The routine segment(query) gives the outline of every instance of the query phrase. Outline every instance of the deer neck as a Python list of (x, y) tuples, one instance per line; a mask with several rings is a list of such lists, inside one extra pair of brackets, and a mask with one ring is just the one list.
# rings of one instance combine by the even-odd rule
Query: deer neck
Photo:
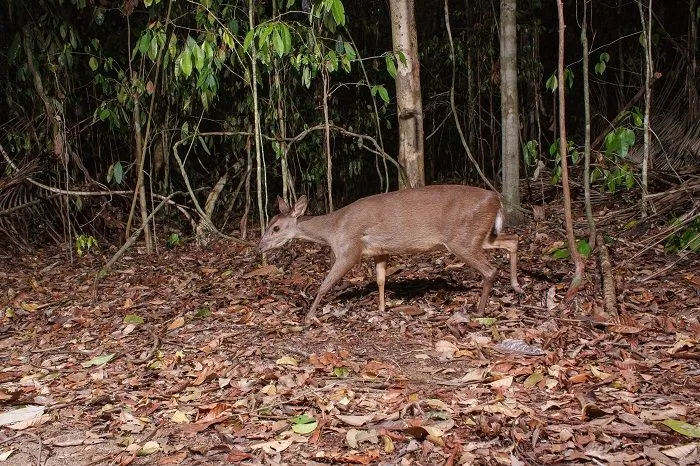
[(298, 233), (297, 238), (328, 245), (330, 243), (329, 239), (334, 233), (335, 228), (333, 218), (333, 214), (327, 214), (325, 215), (300, 217), (297, 222)]

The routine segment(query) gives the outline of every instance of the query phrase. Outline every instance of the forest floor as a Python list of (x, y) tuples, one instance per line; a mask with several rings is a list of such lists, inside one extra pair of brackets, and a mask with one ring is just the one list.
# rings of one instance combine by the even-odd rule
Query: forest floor
[[(29, 254), (0, 253), (0, 463), (21, 466), (291, 464), (451, 465), (456, 464), (591, 464), (700, 464), (700, 270), (696, 256), (665, 255), (662, 245), (643, 251), (639, 243), (607, 231), (616, 241), (609, 244), (621, 318), (599, 323), (602, 307), (597, 252), (588, 259), (586, 285), (570, 303), (563, 300), (572, 272), (571, 261), (553, 258), (549, 252), (564, 236), (558, 224), (541, 222), (520, 231), (520, 279), (527, 293), (518, 297), (509, 286), (507, 258), (498, 251), (492, 256), (500, 271), (485, 316), (473, 316), (461, 336), (452, 335), (444, 321), (456, 311), (474, 306), (481, 289), (481, 278), (446, 252), (393, 258), (387, 285), (388, 311), (379, 315), (372, 262), (361, 263), (322, 301), (321, 323), (305, 331), (300, 324), (329, 265), (327, 249), (298, 241), (285, 250), (272, 252), (265, 267), (257, 250), (221, 240), (204, 250), (188, 244), (150, 257), (133, 248), (95, 288), (96, 272), (114, 250), (69, 261), (64, 250), (48, 249)], [(521, 351), (510, 340), (522, 340)]]

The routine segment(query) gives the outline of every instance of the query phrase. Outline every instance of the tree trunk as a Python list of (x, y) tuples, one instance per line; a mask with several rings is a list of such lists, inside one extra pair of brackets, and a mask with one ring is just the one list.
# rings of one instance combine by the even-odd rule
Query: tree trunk
[(327, 71), (323, 69), (322, 73), (323, 89), (322, 103), (324, 118), (324, 147), (327, 164), (327, 184), (328, 206), (328, 212), (333, 212), (334, 208), (333, 202), (332, 189), (333, 180), (332, 173), (332, 162), (330, 142), (330, 128), (328, 103), (329, 87), (329, 77)]
[(54, 106), (45, 91), (42, 80), (37, 68), (29, 36), (29, 32), (25, 32), (23, 44), (27, 59), (27, 65), (32, 76), (35, 91), (42, 101), (44, 105), (46, 113), (46, 119), (51, 126), (53, 138), (52, 137), (54, 154), (60, 161), (62, 165), (68, 165), (68, 153), (61, 129), (59, 121), (63, 121), (63, 115), (58, 115), (62, 118), (57, 118)]
[(564, 16), (562, 0), (557, 0), (557, 6), (559, 22), (559, 42), (558, 67), (557, 71), (558, 77), (559, 128), (560, 137), (559, 146), (559, 150), (561, 155), (562, 173), (562, 182), (564, 201), (564, 210), (568, 247), (572, 259), (575, 265), (575, 273), (567, 293), (567, 298), (571, 298), (577, 292), (583, 281), (584, 263), (582, 257), (578, 252), (573, 230), (573, 225), (570, 190), (568, 172), (568, 160), (565, 117), (565, 90), (564, 67), (564, 43), (565, 31)]
[(652, 0), (648, 0), (648, 24), (646, 21), (641, 1), (638, 4), (644, 37), (645, 49), (645, 105), (643, 135), (644, 146), (643, 150), (642, 171), (642, 189), (641, 210), (642, 218), (646, 218), (647, 214), (648, 178), (648, 174), (650, 151), (650, 116), (651, 94), (651, 85), (653, 65), (651, 49)]
[[(467, 80), (467, 94), (468, 136), (467, 140), (470, 148), (476, 148), (476, 127), (478, 124), (478, 120), (476, 108), (476, 94), (475, 90), (476, 84), (475, 80), (473, 52), (468, 47), (466, 52)], [(469, 6), (469, 1), (465, 0), (464, 10), (467, 25), (471, 25), (473, 21)], [(468, 173), (468, 168), (465, 172), (465, 177)]]
[(239, 229), (241, 233), (241, 237), (244, 241), (247, 239), (248, 223), (248, 217), (252, 200), (251, 197), (251, 176), (253, 163), (252, 162), (252, 136), (248, 136), (246, 143), (246, 148), (247, 164), (245, 176), (245, 192), (244, 211), (239, 225)]
[(591, 146), (590, 96), (589, 85), (589, 57), (587, 31), (588, 23), (587, 17), (588, 12), (587, 3), (588, 0), (583, 0), (583, 21), (581, 34), (583, 69), (584, 127), (584, 186), (585, 208), (589, 229), (589, 244), (591, 248), (595, 248), (596, 234), (596, 226), (592, 211), (590, 192), (590, 168)]
[(279, 68), (281, 64), (279, 60), (277, 60), (277, 65), (275, 69), (274, 78), (276, 89), (278, 95), (277, 104), (277, 111), (278, 135), (280, 139), (279, 146), (279, 151), (281, 160), (282, 182), (282, 186), (283, 198), (288, 202), (290, 202), (289, 191), (290, 176), (288, 165), (286, 146), (286, 121), (283, 100), (282, 88), (280, 78), (280, 72)]
[(687, 87), (688, 97), (689, 115), (688, 122), (696, 121), (699, 116), (700, 108), (700, 101), (698, 97), (698, 81), (697, 62), (696, 51), (698, 35), (697, 34), (697, 25), (698, 19), (697, 4), (696, 0), (690, 0), (689, 9), (689, 32), (688, 36), (689, 70), (687, 74)]
[(520, 159), (519, 144), (520, 123), (519, 118), (517, 72), (517, 41), (516, 18), (516, 0), (501, 0), (500, 5), (501, 31), (500, 44), (501, 91), (502, 157), (502, 198), (508, 223), (517, 225), (522, 219), (519, 209), (520, 205), (519, 188), (519, 163)]
[(467, 79), (468, 101), (467, 107), (468, 119), (468, 143), (470, 148), (476, 148), (476, 129), (479, 121), (476, 109), (476, 95), (475, 88), (476, 84), (474, 74), (474, 68), (472, 55), (471, 51), (467, 51)]
[(405, 169), (408, 179), (408, 187), (399, 176), (399, 188), (424, 186), (425, 182), (424, 169), (423, 122), (418, 53), (417, 35), (414, 12), (414, 0), (390, 0), (393, 48), (397, 51), (404, 53), (406, 61), (404, 65), (400, 59), (397, 64), (396, 83), (397, 106), (399, 121), (399, 148), (398, 161)]
[(126, 233), (126, 239), (129, 239), (131, 224), (135, 210), (135, 204), (138, 199), (146, 249), (147, 253), (151, 255), (153, 243), (150, 230), (145, 223), (148, 217), (144, 177), (145, 157), (141, 127), (140, 108), (138, 95), (134, 94), (133, 123), (134, 127), (135, 149), (134, 157), (135, 157), (137, 173), (137, 180), (129, 218), (127, 222)]
[[(257, 86), (257, 53), (255, 45), (255, 40), (251, 44), (251, 50), (250, 54), (251, 60), (251, 73), (250, 82), (252, 90), (254, 118), (254, 129), (253, 136), (256, 159), (256, 177), (257, 199), (259, 219), (259, 224), (261, 235), (265, 228), (265, 206), (262, 182), (263, 178), (263, 163), (261, 143), (261, 133)], [(254, 28), (254, 19), (255, 9), (253, 0), (249, 0), (249, 26), (251, 30)]]
[[(282, 176), (282, 197), (287, 202), (291, 201), (289, 194), (289, 184), (290, 180), (286, 147), (286, 122), (283, 95), (283, 89), (281, 85), (281, 80), (280, 76), (283, 63), (278, 57), (275, 57), (273, 63), (273, 91), (277, 93), (276, 107), (279, 143), (279, 148)], [(276, 21), (279, 20), (277, 2), (272, 1), (273, 17)]]

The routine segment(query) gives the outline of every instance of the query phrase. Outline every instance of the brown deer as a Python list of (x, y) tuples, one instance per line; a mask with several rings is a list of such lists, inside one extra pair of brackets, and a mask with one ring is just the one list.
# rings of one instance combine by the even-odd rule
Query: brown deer
[(291, 208), (284, 200), (278, 197), (280, 214), (271, 220), (260, 241), (259, 248), (264, 252), (283, 246), (292, 239), (302, 239), (330, 246), (336, 261), (323, 281), (305, 319), (306, 326), (313, 322), (320, 299), (364, 256), (374, 258), (376, 263), (376, 279), (379, 289), (379, 308), (382, 313), (385, 307), (384, 289), (386, 278), (386, 263), (389, 255), (419, 253), (443, 246), (483, 276), (483, 287), (476, 311), (483, 313), (497, 272), (486, 256), (485, 249), (501, 248), (509, 252), (511, 269), (510, 274), (511, 285), (517, 293), (523, 293), (517, 281), (517, 235), (502, 235), (500, 231), (503, 221), (499, 196), (494, 192), (480, 188), (458, 185), (435, 185), (374, 195), (360, 199), (339, 210), (325, 215), (304, 217), (308, 199), (302, 195)]

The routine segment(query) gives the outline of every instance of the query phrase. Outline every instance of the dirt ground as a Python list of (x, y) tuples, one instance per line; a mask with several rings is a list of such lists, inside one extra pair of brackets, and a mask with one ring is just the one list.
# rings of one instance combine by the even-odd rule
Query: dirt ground
[(300, 324), (328, 267), (328, 250), (310, 243), (296, 242), (288, 250), (272, 252), (265, 267), (257, 250), (221, 240), (205, 249), (189, 244), (148, 257), (135, 248), (96, 286), (93, 279), (113, 249), (69, 261), (65, 251), (50, 248), (31, 254), (0, 252), (0, 413), (34, 405), (34, 416), (0, 427), (0, 465), (69, 465), (378, 464), (383, 465), (520, 464), (700, 464), (700, 323), (700, 272), (697, 257), (666, 255), (660, 245), (644, 250), (637, 241), (612, 235), (610, 247), (620, 318), (604, 317), (597, 251), (587, 261), (587, 282), (573, 301), (563, 300), (573, 268), (568, 260), (554, 259), (548, 252), (563, 236), (554, 226), (539, 224), (520, 231), (520, 279), (527, 293), (518, 297), (509, 286), (507, 258), (495, 251), (499, 274), (485, 316), (471, 315), (457, 336), (446, 326), (445, 319), (464, 308), (470, 311), (480, 295), (480, 277), (446, 252), (391, 259), (387, 286), (388, 310), (380, 316), (371, 261), (357, 266), (323, 301), (319, 324), (305, 331)]

